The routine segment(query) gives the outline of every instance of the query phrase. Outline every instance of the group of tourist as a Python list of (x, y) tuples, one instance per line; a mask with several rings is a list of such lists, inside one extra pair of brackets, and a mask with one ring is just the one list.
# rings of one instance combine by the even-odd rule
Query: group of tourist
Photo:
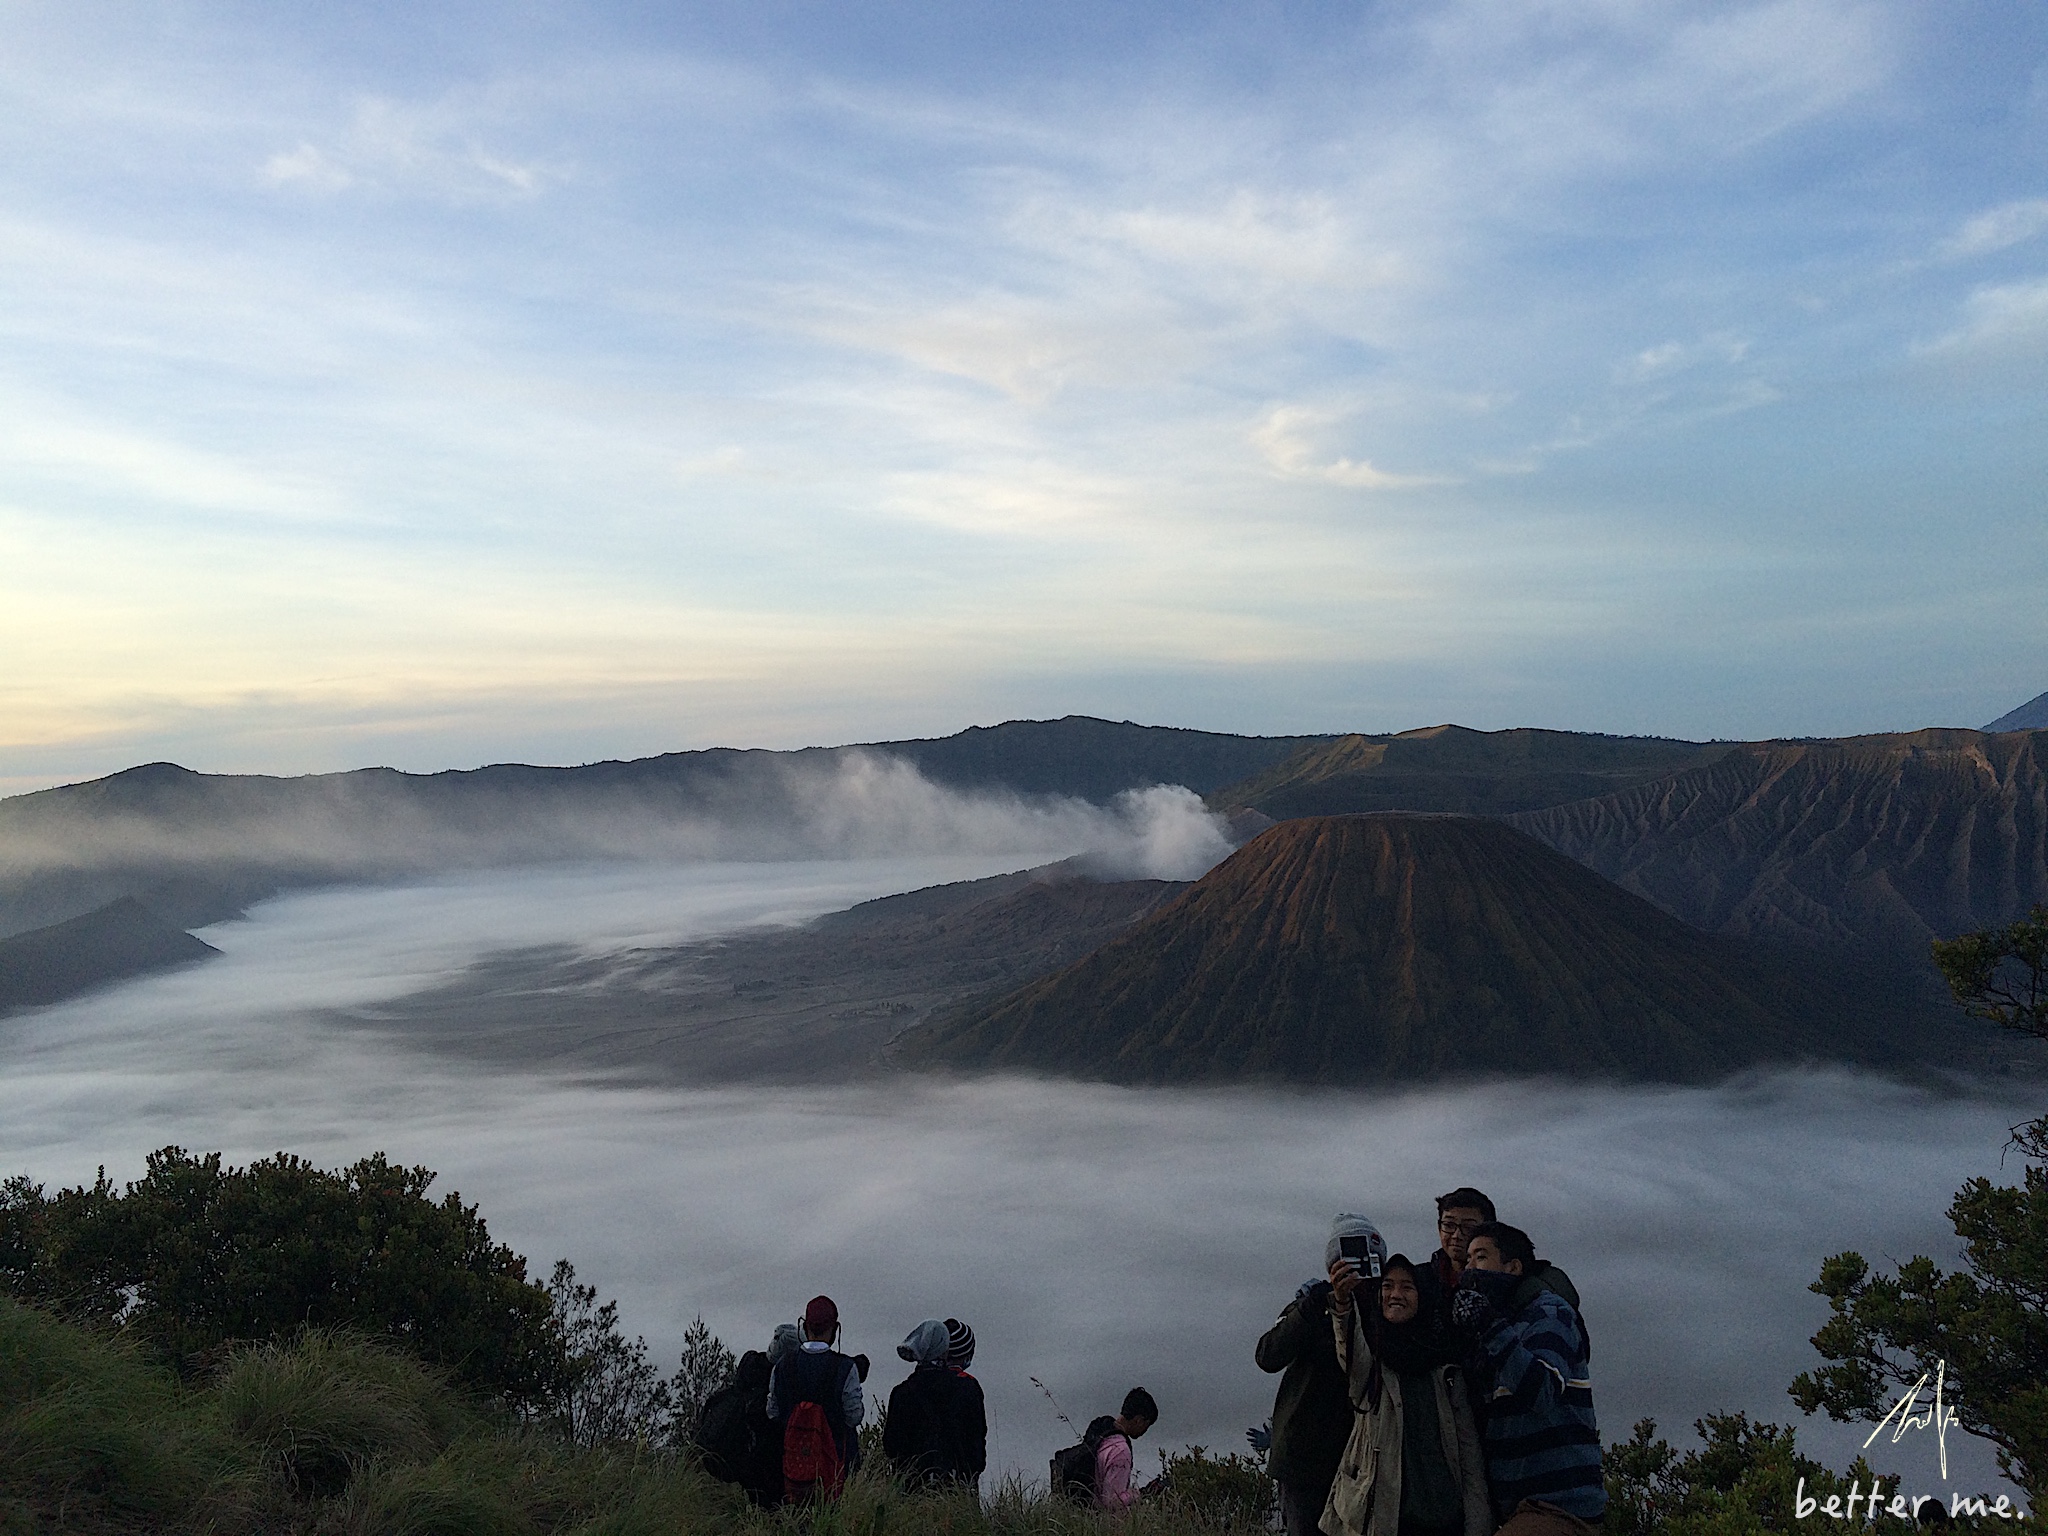
[[(740, 1486), (758, 1506), (836, 1498), (861, 1458), (869, 1358), (839, 1352), (840, 1320), (836, 1303), (822, 1294), (808, 1302), (800, 1324), (779, 1324), (766, 1351), (748, 1351), (737, 1363), (732, 1381), (710, 1396), (700, 1411), (693, 1438), (707, 1471)], [(896, 1349), (912, 1370), (888, 1395), (880, 1444), (892, 1472), (908, 1484), (930, 1490), (976, 1490), (986, 1465), (987, 1424), (982, 1388), (970, 1371), (977, 1343), (971, 1326), (952, 1318), (920, 1322)], [(1160, 1416), (1156, 1402), (1144, 1388), (1132, 1388), (1117, 1413), (1092, 1420), (1080, 1444), (1055, 1459), (1055, 1484), (1069, 1496), (1107, 1510), (1125, 1509), (1140, 1496), (1133, 1482), (1133, 1444)]]
[[(1256, 1433), (1275, 1481), (1287, 1536), (1593, 1536), (1606, 1505), (1588, 1371), (1589, 1348), (1574, 1286), (1478, 1189), (1460, 1188), (1437, 1199), (1439, 1248), (1420, 1264), (1388, 1248), (1372, 1221), (1347, 1213), (1334, 1218), (1323, 1256), (1325, 1275), (1303, 1285), (1255, 1350), (1259, 1368), (1282, 1377), (1269, 1430)], [(840, 1316), (830, 1297), (815, 1297), (798, 1323), (779, 1326), (767, 1351), (743, 1355), (733, 1381), (704, 1404), (696, 1436), (706, 1466), (763, 1505), (835, 1497), (860, 1458), (868, 1359), (839, 1352)], [(892, 1472), (915, 1487), (974, 1491), (986, 1464), (987, 1426), (972, 1329), (953, 1318), (920, 1322), (896, 1349), (911, 1371), (889, 1394), (880, 1442)], [(1151, 1393), (1133, 1387), (1116, 1413), (1092, 1419), (1080, 1441), (1052, 1459), (1053, 1491), (1112, 1512), (1136, 1503), (1133, 1446), (1160, 1418)]]
[(1278, 1485), (1283, 1526), (1290, 1536), (1590, 1536), (1607, 1503), (1588, 1371), (1589, 1345), (1576, 1291), (1561, 1269), (1537, 1257), (1527, 1232), (1499, 1221), (1492, 1201), (1476, 1189), (1460, 1187), (1437, 1199), (1439, 1248), (1421, 1265), (1387, 1247), (1371, 1221), (1344, 1213), (1334, 1219), (1324, 1253), (1325, 1277), (1304, 1285), (1256, 1347), (1259, 1367), (1282, 1375), (1270, 1431), (1268, 1465)]
[[(861, 1456), (860, 1429), (866, 1417), (865, 1384), (871, 1365), (866, 1355), (847, 1356), (837, 1348), (841, 1330), (837, 1305), (822, 1294), (808, 1302), (800, 1323), (778, 1325), (766, 1351), (749, 1351), (738, 1360), (732, 1382), (709, 1397), (700, 1412), (694, 1438), (708, 1470), (740, 1485), (759, 1506), (836, 1497)], [(969, 1371), (976, 1350), (973, 1330), (957, 1319), (921, 1321), (897, 1349), (912, 1371), (889, 1395), (882, 1445), (893, 1471), (913, 1484), (931, 1488), (976, 1486), (986, 1463), (986, 1419), (981, 1387)]]

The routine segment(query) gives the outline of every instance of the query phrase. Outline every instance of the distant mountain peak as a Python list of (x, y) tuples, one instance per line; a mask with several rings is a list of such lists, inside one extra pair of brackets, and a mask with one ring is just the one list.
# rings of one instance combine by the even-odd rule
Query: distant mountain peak
[(1258, 836), (1171, 904), (1068, 969), (906, 1035), (905, 1060), (1043, 1071), (1140, 1083), (1264, 1078), (1333, 1083), (1384, 1082), (1501, 1073), (1698, 1081), (1770, 1059), (1883, 1057), (1900, 1051), (1910, 1000), (1848, 996), (1801, 966), (1778, 961), (1749, 945), (1702, 934), (1499, 820), (1464, 815), (1379, 814), (1291, 819)]
[(110, 774), (106, 778), (141, 782), (179, 780), (199, 777), (198, 773), (181, 765), (167, 761), (156, 761), (138, 765)]
[(2044, 692), (2031, 700), (1986, 725), (1983, 729), (1989, 733), (1999, 733), (2012, 731), (2048, 729), (2048, 692)]

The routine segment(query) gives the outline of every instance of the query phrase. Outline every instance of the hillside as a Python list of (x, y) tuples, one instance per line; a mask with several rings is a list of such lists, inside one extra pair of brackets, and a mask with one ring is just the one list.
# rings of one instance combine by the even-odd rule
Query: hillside
[(1094, 881), (1069, 864), (920, 890), (870, 901), (793, 928), (767, 928), (679, 946), (600, 952), (553, 946), (496, 954), (447, 981), (365, 1011), (356, 1018), (408, 1044), (472, 1060), (481, 1054), (522, 1066), (578, 1069), (654, 1082), (840, 1081), (875, 1069), (889, 1040), (920, 1018), (996, 988), (1010, 988), (1079, 959), (1187, 888), (1167, 881)]
[(2048, 692), (2044, 692), (2031, 700), (1984, 726), (1983, 730), (1988, 733), (2048, 729)]
[(1203, 793), (1288, 756), (1310, 738), (1235, 736), (1073, 717), (971, 729), (946, 738), (791, 751), (713, 749), (563, 768), (509, 764), (419, 776), (380, 768), (291, 778), (201, 774), (167, 763), (148, 764), (90, 782), (0, 800), (0, 935), (52, 923), (129, 895), (183, 927), (218, 920), (265, 896), (288, 888), (433, 870), (580, 858), (797, 856), (833, 851), (852, 823), (831, 797), (885, 822), (918, 813), (900, 787), (884, 782), (891, 762), (911, 765), (931, 782), (955, 790), (1107, 800), (1122, 790), (1175, 782)]
[(132, 899), (122, 898), (104, 907), (62, 923), (0, 939), (0, 1012), (56, 1002), (117, 980), (186, 965), (219, 954), (214, 947), (168, 923)]
[(1710, 761), (1729, 749), (1728, 745), (1530, 729), (1483, 732), (1448, 724), (1389, 736), (1352, 735), (1310, 743), (1262, 771), (1211, 793), (1211, 807), (1227, 812), (1246, 807), (1274, 818), (1400, 810), (1500, 815), (1602, 795)]
[(1673, 777), (1603, 797), (1512, 817), (1512, 824), (1701, 929), (1871, 949), (1920, 959), (1931, 939), (2010, 920), (2048, 895), (2048, 731), (1990, 735), (1960, 729), (1839, 740), (1750, 743)]
[(1369, 1083), (1495, 1073), (1696, 1081), (1764, 1061), (1808, 1057), (1884, 1062), (1914, 1056), (1933, 1012), (1913, 993), (1868, 986), (1845, 998), (1846, 981), (1756, 947), (1700, 933), (1502, 822), (1479, 818), (1378, 814), (1285, 821), (1252, 840), (1173, 903), (1069, 968), (905, 1035), (898, 1054), (906, 1064), (1023, 1068), (1136, 1083), (1269, 1079), (1316, 1083)]
[(1053, 721), (1012, 721), (992, 727), (974, 727), (944, 738), (872, 744), (871, 748), (909, 761), (933, 782), (960, 789), (1002, 789), (1023, 794), (1070, 795), (1105, 803), (1123, 790), (1161, 783), (1180, 784), (1202, 795), (1265, 769), (1306, 746), (1328, 740), (1317, 736), (1255, 737), (1107, 721), (1085, 716), (1069, 716)]

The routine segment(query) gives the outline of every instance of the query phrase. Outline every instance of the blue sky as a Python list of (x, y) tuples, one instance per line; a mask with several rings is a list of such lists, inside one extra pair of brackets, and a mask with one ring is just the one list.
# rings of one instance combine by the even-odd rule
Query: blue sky
[(2048, 686), (2048, 18), (2037, 4), (887, 5), (124, 6), (0, 4), (0, 791), (166, 758), (217, 771), (585, 760), (717, 743), (780, 745), (891, 737), (1071, 711), (1240, 731), (1398, 729), (1441, 721), (1743, 737), (1979, 724)]

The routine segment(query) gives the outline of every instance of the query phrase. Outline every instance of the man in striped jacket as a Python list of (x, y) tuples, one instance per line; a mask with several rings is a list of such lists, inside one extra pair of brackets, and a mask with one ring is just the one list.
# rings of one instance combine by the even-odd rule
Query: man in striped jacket
[(1574, 1290), (1560, 1272), (1536, 1259), (1529, 1235), (1501, 1222), (1481, 1224), (1469, 1241), (1466, 1267), (1452, 1302), (1452, 1319), (1475, 1343), (1491, 1377), (1479, 1394), (1484, 1405), (1483, 1442), (1489, 1483), (1502, 1536), (1590, 1536), (1606, 1507), (1599, 1440), (1589, 1378), (1589, 1346)]

